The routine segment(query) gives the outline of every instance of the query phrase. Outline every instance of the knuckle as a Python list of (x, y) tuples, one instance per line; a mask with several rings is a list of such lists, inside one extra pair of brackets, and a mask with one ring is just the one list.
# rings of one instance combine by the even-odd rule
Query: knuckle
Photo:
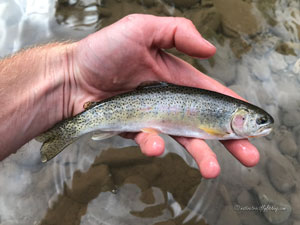
[(194, 28), (194, 26), (193, 22), (189, 19), (182, 17), (178, 17), (176, 18), (175, 18), (179, 24), (182, 23), (188, 26), (193, 26)]

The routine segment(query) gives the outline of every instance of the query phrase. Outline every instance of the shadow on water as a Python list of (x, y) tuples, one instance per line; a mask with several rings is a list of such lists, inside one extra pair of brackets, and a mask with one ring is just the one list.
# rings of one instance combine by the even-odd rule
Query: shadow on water
[[(140, 192), (139, 199), (146, 207), (139, 209), (129, 209), (132, 216), (143, 218), (155, 218), (163, 214), (163, 211), (168, 210), (172, 215), (172, 208), (170, 208), (169, 200), (168, 196), (173, 195), (173, 201), (177, 203), (182, 209), (186, 206), (189, 200), (193, 195), (202, 178), (197, 170), (188, 166), (181, 157), (171, 152), (162, 158), (152, 158), (144, 156), (138, 147), (128, 147), (121, 149), (112, 149), (105, 151), (99, 156), (95, 160), (87, 172), (76, 171), (74, 174), (71, 188), (64, 184), (64, 190), (63, 194), (59, 196), (57, 200), (49, 210), (40, 224), (45, 225), (66, 224), (79, 225), (81, 221), (81, 217), (86, 214), (89, 203), (103, 193), (107, 193), (118, 198), (119, 193), (118, 189), (127, 184), (134, 184), (139, 188)], [(170, 220), (156, 223), (157, 224), (181, 224), (187, 215), (185, 213)], [(159, 188), (162, 193), (164, 201), (157, 202), (153, 192), (154, 187)], [(206, 224), (202, 221), (197, 221), (190, 220), (187, 224)], [(127, 200), (130, 201), (130, 195)]]

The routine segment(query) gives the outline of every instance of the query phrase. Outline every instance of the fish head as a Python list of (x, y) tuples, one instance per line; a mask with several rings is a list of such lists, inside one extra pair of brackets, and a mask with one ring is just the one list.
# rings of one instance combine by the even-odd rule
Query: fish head
[(255, 107), (251, 108), (238, 108), (233, 115), (231, 121), (231, 127), (234, 133), (241, 137), (249, 138), (250, 137), (256, 137), (268, 135), (272, 130), (273, 124), (274, 124), (274, 120), (270, 114), (259, 108)]

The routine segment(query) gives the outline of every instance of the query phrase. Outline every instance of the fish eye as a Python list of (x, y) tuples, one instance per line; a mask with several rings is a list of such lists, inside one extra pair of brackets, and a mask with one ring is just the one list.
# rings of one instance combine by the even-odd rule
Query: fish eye
[(258, 118), (257, 117), (256, 122), (259, 126), (260, 125), (266, 124), (268, 122), (268, 118), (265, 116), (263, 116)]

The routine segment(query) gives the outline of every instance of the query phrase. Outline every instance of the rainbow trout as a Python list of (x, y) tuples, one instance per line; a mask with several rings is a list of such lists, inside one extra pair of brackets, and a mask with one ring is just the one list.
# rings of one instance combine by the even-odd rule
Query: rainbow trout
[(41, 158), (43, 162), (50, 160), (70, 144), (83, 135), (94, 131), (92, 139), (97, 140), (105, 139), (123, 132), (155, 132), (178, 136), (192, 137), (204, 139), (216, 139), (220, 140), (233, 139), (238, 139), (262, 136), (269, 134), (272, 130), (273, 120), (272, 116), (260, 108), (246, 102), (215, 92), (202, 89), (165, 84), (161, 84), (140, 88), (131, 92), (119, 95), (100, 102), (94, 103), (83, 112), (71, 118), (58, 123), (52, 128), (37, 138), (38, 141), (44, 142), (41, 148)]

